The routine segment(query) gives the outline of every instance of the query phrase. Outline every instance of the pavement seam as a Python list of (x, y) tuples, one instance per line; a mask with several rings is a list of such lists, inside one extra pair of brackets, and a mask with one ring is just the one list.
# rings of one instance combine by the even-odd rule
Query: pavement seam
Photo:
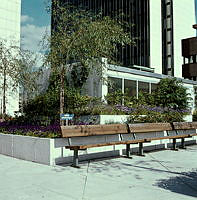
[(89, 169), (90, 164), (90, 160), (89, 159), (86, 173), (85, 181), (83, 190), (82, 199), (83, 200), (84, 200), (85, 193), (87, 182)]

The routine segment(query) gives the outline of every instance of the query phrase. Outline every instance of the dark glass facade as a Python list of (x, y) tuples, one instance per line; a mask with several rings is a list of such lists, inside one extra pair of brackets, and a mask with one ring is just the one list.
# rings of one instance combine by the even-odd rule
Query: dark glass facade
[[(129, 30), (132, 37), (136, 37), (136, 46), (131, 46), (129, 45), (125, 47), (118, 47), (118, 52), (116, 56), (117, 61), (123, 65), (128, 67), (133, 65), (137, 65), (141, 66), (150, 67), (150, 15), (149, 0), (59, 0), (61, 4), (66, 3), (71, 3), (77, 6), (82, 6), (86, 8), (95, 12), (102, 11), (103, 15), (112, 17), (116, 14), (124, 12), (123, 20), (135, 25)], [(54, 29), (55, 25), (52, 17), (52, 29)]]

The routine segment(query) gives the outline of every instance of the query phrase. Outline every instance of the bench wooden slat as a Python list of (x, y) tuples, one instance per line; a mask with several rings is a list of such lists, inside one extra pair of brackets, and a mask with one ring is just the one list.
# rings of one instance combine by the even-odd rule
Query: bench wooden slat
[(141, 133), (152, 132), (161, 131), (172, 130), (172, 127), (170, 123), (141, 123), (137, 124), (129, 124), (130, 132), (135, 133)]
[(63, 137), (72, 137), (87, 136), (100, 135), (104, 135), (108, 134), (108, 135), (124, 133), (128, 133), (128, 129), (126, 124), (111, 124), (107, 125), (90, 125), (72, 126), (61, 126), (62, 136)]
[(89, 148), (97, 147), (108, 146), (114, 145), (129, 144), (137, 144), (141, 142), (148, 142), (148, 140), (144, 139), (140, 140), (136, 140), (126, 141), (115, 142), (111, 142), (100, 144), (91, 144), (87, 145), (71, 146), (66, 146), (67, 149), (75, 150), (73, 149), (83, 150)]
[(175, 130), (178, 130), (183, 129), (181, 130), (186, 129), (197, 129), (197, 122), (173, 122), (173, 125)]
[[(61, 126), (62, 136), (66, 138), (70, 137), (89, 136), (98, 135), (102, 135), (121, 134), (128, 133), (128, 129), (126, 124), (110, 124), (106, 125), (88, 125), (68, 126)], [(145, 123), (133, 124), (129, 124), (129, 129), (131, 133), (146, 133), (159, 131), (178, 130), (182, 130), (197, 129), (197, 122), (174, 122), (172, 126), (170, 123)]]

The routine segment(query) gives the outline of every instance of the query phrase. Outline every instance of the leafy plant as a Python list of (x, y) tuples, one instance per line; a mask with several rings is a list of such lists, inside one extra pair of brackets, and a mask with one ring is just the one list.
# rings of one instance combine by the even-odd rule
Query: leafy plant
[(18, 92), (19, 86), (24, 88), (22, 89), (32, 93), (36, 90), (37, 86), (35, 79), (40, 72), (41, 71), (36, 72), (32, 70), (35, 65), (37, 62), (37, 56), (33, 53), (29, 51), (21, 49), (20, 47), (16, 45), (17, 41), (13, 41), (8, 43), (8, 41), (4, 40), (0, 40), (0, 77), (2, 81), (0, 83), (0, 87), (2, 90), (2, 101), (3, 99), (2, 106), (2, 120), (5, 120), (7, 107), (8, 91), (17, 92)]
[(112, 59), (114, 57), (117, 47), (116, 49), (117, 44), (123, 45), (130, 44), (134, 44), (134, 42), (131, 38), (129, 33), (126, 33), (124, 29), (123, 24), (120, 20), (116, 19), (112, 19), (108, 16), (104, 16), (101, 14), (96, 14), (81, 8), (77, 8), (65, 3), (62, 7), (57, 1), (53, 1), (53, 10), (51, 11), (53, 15), (53, 21), (55, 26), (50, 37), (48, 37), (47, 42), (48, 47), (50, 47), (49, 53), (46, 57), (46, 62), (51, 66), (51, 70), (57, 74), (60, 79), (59, 83), (60, 85), (59, 89), (60, 97), (60, 113), (64, 112), (65, 87), (65, 83), (68, 73), (73, 66), (73, 62), (79, 62), (83, 69), (81, 70), (82, 74), (82, 81), (86, 80), (90, 70), (91, 63), (95, 63), (95, 59), (101, 64), (95, 65), (102, 69), (102, 62), (97, 59), (103, 57)]
[(122, 104), (124, 96), (124, 95), (121, 90), (116, 90), (116, 91), (109, 93), (105, 96), (105, 99), (109, 105), (113, 105)]
[(158, 86), (156, 90), (155, 91), (154, 97), (155, 105), (165, 107), (176, 109), (187, 109), (188, 107), (188, 102), (190, 98), (188, 93), (187, 95), (187, 93), (186, 89), (183, 85), (182, 82), (178, 80), (175, 78), (164, 78), (166, 79), (162, 79), (158, 84)]

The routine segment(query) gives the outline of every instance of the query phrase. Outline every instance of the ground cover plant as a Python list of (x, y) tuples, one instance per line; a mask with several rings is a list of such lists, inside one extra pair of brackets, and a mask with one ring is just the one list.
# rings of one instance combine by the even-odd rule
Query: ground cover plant
[(3, 122), (0, 122), (0, 133), (9, 134), (20, 135), (37, 137), (50, 138), (56, 138), (61, 136), (60, 129), (60, 127), (58, 123), (51, 125), (46, 126), (27, 124), (20, 124), (20, 125), (11, 121), (7, 121)]

